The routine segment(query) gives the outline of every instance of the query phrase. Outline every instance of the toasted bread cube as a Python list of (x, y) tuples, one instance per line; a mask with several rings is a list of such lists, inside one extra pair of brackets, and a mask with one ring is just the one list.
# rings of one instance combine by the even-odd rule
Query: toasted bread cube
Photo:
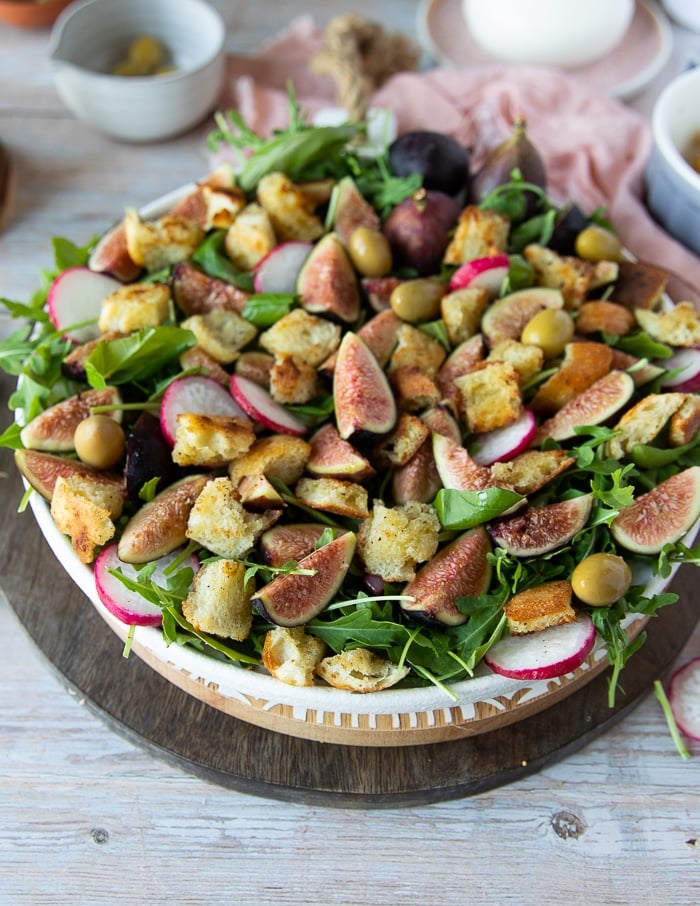
[(282, 317), (271, 327), (260, 335), (259, 342), (264, 349), (276, 356), (287, 354), (292, 355), (314, 367), (318, 367), (338, 348), (341, 337), (341, 327), (328, 320), (308, 313), (298, 307)]
[(648, 333), (656, 340), (673, 346), (690, 347), (700, 345), (700, 316), (692, 302), (682, 301), (669, 310), (657, 312), (644, 309), (635, 309), (634, 313), (639, 326)]
[(316, 671), (319, 676), (333, 687), (359, 693), (370, 693), (391, 687), (404, 678), (410, 671), (406, 666), (400, 667), (364, 648), (355, 648), (321, 660)]
[(190, 589), (182, 604), (182, 613), (197, 631), (211, 635), (242, 641), (248, 637), (252, 626), (252, 607), (250, 602), (254, 589), (253, 581), (245, 582), (246, 567), (243, 563), (229, 559), (221, 559), (208, 561), (196, 573)]
[(371, 515), (363, 521), (358, 533), (357, 548), (369, 574), (380, 575), (387, 582), (408, 582), (415, 577), (417, 565), (429, 560), (437, 551), (440, 522), (433, 507), (429, 504), (412, 501), (392, 507), (385, 506), (381, 500), (375, 500)]
[(257, 439), (247, 452), (233, 461), (229, 467), (229, 476), (236, 486), (246, 475), (263, 475), (267, 478), (277, 478), (289, 486), (293, 485), (302, 474), (311, 451), (311, 445), (301, 438), (279, 434), (275, 434)]
[(595, 272), (595, 267), (591, 263), (572, 256), (562, 256), (549, 248), (536, 244), (526, 246), (523, 255), (534, 269), (536, 285), (560, 289), (564, 297), (565, 308), (569, 310), (578, 309), (590, 288)]
[(518, 373), (521, 384), (538, 374), (542, 369), (544, 361), (544, 355), (542, 349), (538, 346), (521, 343), (515, 340), (506, 339), (497, 343), (491, 350), (486, 361), (501, 361), (511, 364)]
[(116, 530), (109, 508), (98, 504), (86, 494), (84, 485), (59, 475), (56, 481), (50, 505), (50, 512), (59, 531), (70, 536), (72, 546), (81, 562), (87, 564), (94, 560), (98, 549), (108, 542), (114, 535)]
[(434, 380), (447, 355), (445, 348), (441, 343), (422, 330), (407, 324), (402, 324), (397, 331), (397, 341), (390, 358), (388, 370), (391, 371), (406, 366), (414, 367), (418, 365), (430, 378)]
[(322, 639), (306, 633), (303, 627), (277, 627), (266, 633), (262, 656), (263, 666), (277, 679), (292, 686), (313, 686), (315, 671), (325, 652), (326, 646)]
[(455, 231), (446, 251), (443, 259), (446, 264), (459, 264), (506, 251), (510, 227), (510, 222), (507, 217), (489, 209), (482, 209), (476, 205), (468, 205), (461, 213)]
[(190, 330), (195, 336), (198, 346), (217, 362), (224, 365), (234, 362), (237, 358), (241, 349), (250, 343), (258, 333), (255, 326), (235, 312), (224, 309), (214, 309), (206, 313), (194, 315), (182, 321), (181, 327)]
[(440, 391), (435, 381), (427, 372), (417, 365), (404, 365), (392, 370), (389, 374), (389, 380), (394, 393), (399, 411), (420, 412), (436, 405), (440, 402), (441, 396)]
[(684, 402), (672, 416), (669, 425), (669, 432), (668, 439), (671, 446), (675, 447), (684, 445), (691, 442), (700, 428), (700, 397), (695, 394), (687, 394)]
[(376, 445), (374, 452), (374, 457), (380, 465), (386, 468), (403, 465), (411, 459), (430, 434), (430, 429), (421, 419), (407, 412), (400, 414), (395, 428)]
[(204, 222), (204, 230), (217, 229), (228, 229), (246, 205), (246, 196), (242, 189), (232, 182), (226, 186), (214, 182), (206, 181), (200, 184), (200, 188), (206, 211)]
[(258, 202), (268, 213), (279, 241), (299, 240), (312, 242), (320, 238), (325, 233), (325, 227), (322, 221), (314, 212), (315, 200), (292, 182), (291, 178), (280, 172), (267, 173), (259, 182), (256, 190)]
[(254, 202), (247, 205), (240, 211), (227, 231), (224, 242), (224, 246), (227, 256), (238, 269), (246, 271), (252, 270), (278, 243), (272, 222), (266, 210), (260, 205)]
[(264, 475), (245, 475), (238, 484), (237, 488), (242, 504), (250, 510), (263, 511), (273, 508), (283, 509), (284, 505), (283, 499)]
[(190, 258), (204, 238), (204, 230), (194, 221), (188, 218), (168, 213), (156, 221), (147, 222), (142, 220), (138, 212), (133, 208), (128, 208), (124, 220), (126, 244), (130, 258), (136, 263), (150, 271), (159, 270)]
[(314, 398), (317, 393), (317, 371), (313, 366), (295, 356), (286, 353), (276, 357), (269, 374), (269, 387), (272, 397), (277, 401), (284, 404), (303, 404)]
[(456, 378), (454, 382), (459, 392), (461, 414), (469, 432), (474, 434), (483, 433), (503, 427), (515, 421), (522, 413), (522, 402), (518, 372), (510, 363), (498, 361), (486, 362), (477, 366), (475, 370)]
[(545, 415), (551, 415), (583, 392), (611, 370), (613, 358), (612, 350), (607, 344), (594, 342), (571, 342), (565, 347), (564, 356), (560, 369), (542, 384), (532, 400), (531, 405), (535, 412)]
[(467, 287), (447, 294), (441, 298), (441, 315), (447, 331), (449, 341), (453, 347), (479, 333), (481, 321), (489, 299), (489, 292), (483, 287)]
[(495, 486), (511, 486), (517, 493), (527, 496), (534, 493), (574, 464), (576, 459), (568, 455), (567, 451), (558, 449), (546, 451), (534, 450), (527, 450), (508, 462), (496, 462), (490, 467)]
[(636, 444), (649, 444), (658, 435), (674, 413), (685, 403), (685, 393), (671, 393), (649, 394), (626, 411), (615, 426), (616, 435), (609, 440), (606, 445), (607, 455), (615, 459), (620, 459), (630, 452)]
[(546, 583), (523, 591), (513, 596), (504, 607), (509, 632), (513, 635), (520, 635), (543, 630), (549, 627), (576, 621), (576, 612), (571, 605), (572, 593), (571, 583), (567, 580), (560, 580)]
[(102, 303), (98, 324), (99, 330), (104, 334), (111, 332), (126, 334), (148, 327), (156, 327), (169, 319), (171, 311), (171, 290), (166, 284), (154, 283), (152, 284), (128, 284), (121, 287), (105, 298)]
[(197, 466), (214, 468), (226, 465), (250, 449), (256, 439), (252, 423), (247, 420), (229, 416), (214, 416), (196, 413), (179, 413), (176, 418), (176, 430), (175, 443), (172, 453), (173, 461), (182, 466)]
[(316, 509), (352, 518), (365, 518), (369, 515), (368, 506), (368, 494), (365, 488), (354, 482), (331, 478), (301, 478), (296, 484), (294, 491), (296, 497), (301, 504)]
[(188, 537), (219, 556), (231, 559), (245, 557), (254, 546), (259, 536), (269, 525), (269, 521), (261, 516), (250, 513), (240, 503), (236, 489), (227, 477), (219, 477), (208, 482), (195, 501), (188, 519), (186, 533)]
[(604, 333), (616, 336), (622, 336), (629, 332), (635, 325), (635, 318), (631, 311), (620, 304), (604, 300), (591, 300), (581, 304), (576, 322), (576, 332), (584, 336), (597, 333)]
[(621, 261), (618, 265), (618, 276), (609, 299), (632, 309), (637, 308), (656, 309), (660, 303), (669, 278), (669, 272), (654, 265), (637, 261)]

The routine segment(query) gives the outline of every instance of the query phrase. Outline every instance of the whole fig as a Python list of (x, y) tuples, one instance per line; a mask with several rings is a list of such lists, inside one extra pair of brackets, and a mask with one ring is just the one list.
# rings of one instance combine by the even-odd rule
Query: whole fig
[(469, 167), (470, 157), (467, 149), (451, 136), (428, 130), (414, 130), (397, 137), (389, 148), (389, 167), (396, 176), (405, 177), (417, 173), (423, 176), (423, 187), (427, 189), (441, 191), (449, 195), (456, 195), (468, 190), (470, 173)]
[[(518, 170), (523, 180), (537, 186), (544, 191), (546, 187), (546, 173), (542, 157), (527, 135), (525, 118), (519, 118), (514, 121), (512, 135), (489, 154), (472, 180), (471, 185), (472, 200), (478, 204), (500, 186), (511, 182), (513, 170)], [(526, 216), (532, 216), (538, 204), (538, 198), (535, 193), (526, 191)]]
[(422, 277), (438, 272), (449, 240), (449, 233), (457, 221), (461, 208), (455, 198), (442, 192), (422, 188), (412, 196), (399, 203), (390, 213), (382, 227), (392, 249), (395, 266), (412, 268)]

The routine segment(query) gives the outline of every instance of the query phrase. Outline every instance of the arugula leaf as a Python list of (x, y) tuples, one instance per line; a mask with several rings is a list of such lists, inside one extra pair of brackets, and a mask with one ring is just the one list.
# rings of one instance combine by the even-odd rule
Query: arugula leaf
[(195, 344), (195, 338), (191, 331), (175, 326), (161, 325), (163, 326), (144, 328), (128, 336), (99, 342), (86, 360), (85, 369), (88, 382), (94, 388), (101, 389), (110, 384), (121, 384), (143, 380), (160, 371), (164, 366), (176, 361), (183, 352)]
[(407, 627), (394, 622), (376, 619), (369, 608), (361, 608), (330, 621), (315, 618), (307, 624), (307, 632), (324, 640), (333, 651), (338, 652), (353, 647), (367, 647), (387, 650), (402, 644), (408, 631)]
[(433, 503), (442, 527), (449, 530), (462, 531), (484, 523), (503, 513), (524, 499), (522, 495), (502, 488), (492, 487), (477, 491), (463, 491), (452, 489), (444, 489), (439, 490)]

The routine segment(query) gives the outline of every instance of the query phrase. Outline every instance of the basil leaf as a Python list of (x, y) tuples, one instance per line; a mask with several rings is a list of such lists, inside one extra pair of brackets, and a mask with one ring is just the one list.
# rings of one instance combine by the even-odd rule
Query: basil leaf
[(93, 388), (104, 388), (108, 383), (121, 384), (144, 379), (156, 373), (165, 365), (177, 359), (181, 353), (195, 344), (195, 338), (191, 331), (177, 327), (164, 325), (159, 327), (142, 329), (129, 336), (99, 343), (86, 360), (85, 369), (88, 382)]
[(270, 294), (252, 295), (243, 308), (242, 316), (257, 327), (265, 328), (271, 326), (290, 311), (294, 303), (295, 297), (289, 294)]
[(238, 271), (225, 253), (224, 246), (226, 230), (214, 230), (200, 245), (195, 251), (191, 260), (198, 265), (207, 275), (230, 283), (245, 291), (253, 291), (253, 282), (251, 274)]
[(462, 531), (487, 522), (506, 511), (526, 498), (516, 492), (496, 487), (492, 487), (477, 491), (463, 491), (452, 489), (442, 489), (437, 493), (434, 503), (435, 508), (442, 527), (449, 530)]

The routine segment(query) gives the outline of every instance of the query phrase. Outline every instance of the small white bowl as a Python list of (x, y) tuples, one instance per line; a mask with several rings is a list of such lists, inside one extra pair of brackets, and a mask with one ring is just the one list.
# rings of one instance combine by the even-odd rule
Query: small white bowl
[(662, 91), (655, 104), (652, 117), (653, 145), (646, 171), (647, 205), (666, 230), (696, 253), (700, 253), (700, 175), (684, 157), (691, 140), (700, 132), (700, 67), (689, 70), (677, 77)]
[[(49, 58), (57, 91), (62, 100), (77, 117), (113, 138), (133, 142), (159, 141), (183, 133), (203, 120), (215, 107), (223, 86), (225, 25), (217, 10), (202, 0), (87, 0), (71, 6), (60, 15), (52, 30)], [(133, 39), (146, 35), (155, 37), (167, 48), (174, 70), (166, 74), (133, 77), (112, 75), (110, 70), (124, 56)]]

